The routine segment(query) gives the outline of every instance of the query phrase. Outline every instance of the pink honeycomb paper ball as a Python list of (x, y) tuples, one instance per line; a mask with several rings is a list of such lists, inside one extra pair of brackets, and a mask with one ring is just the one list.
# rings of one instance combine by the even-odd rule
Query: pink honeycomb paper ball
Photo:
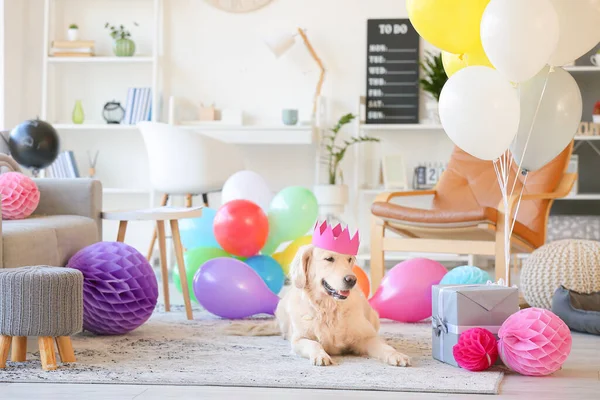
[(459, 366), (470, 371), (482, 371), (487, 369), (495, 363), (498, 357), (497, 341), (495, 336), (489, 331), (480, 327), (467, 330), (460, 335), (458, 342), (453, 348), (453, 354), (455, 359)]
[(512, 315), (504, 322), (499, 331), (499, 353), (502, 360), (509, 368), (523, 375), (532, 376), (542, 376), (551, 374), (561, 368), (571, 351), (572, 339), (571, 333), (567, 325), (557, 316), (549, 310), (537, 308), (527, 308)]
[(27, 176), (17, 172), (8, 172), (0, 175), (0, 190), (2, 213), (2, 219), (7, 220), (25, 219), (32, 214), (38, 206), (40, 198), (39, 190), (33, 180)]

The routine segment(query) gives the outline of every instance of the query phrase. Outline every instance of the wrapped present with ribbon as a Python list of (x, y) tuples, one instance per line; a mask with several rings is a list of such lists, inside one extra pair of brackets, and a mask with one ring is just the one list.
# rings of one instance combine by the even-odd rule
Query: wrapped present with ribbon
[(432, 289), (432, 348), (433, 358), (451, 365), (458, 366), (453, 355), (453, 346), (457, 344), (461, 333), (469, 329), (477, 327), (484, 328), (496, 335), (504, 321), (511, 315), (519, 310), (518, 288), (514, 287), (507, 287), (501, 284), (489, 284), (467, 285), (435, 285)]

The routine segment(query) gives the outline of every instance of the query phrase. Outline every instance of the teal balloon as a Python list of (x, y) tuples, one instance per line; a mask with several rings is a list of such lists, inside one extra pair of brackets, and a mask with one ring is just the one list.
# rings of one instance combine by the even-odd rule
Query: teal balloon
[(485, 271), (475, 266), (461, 266), (453, 269), (448, 272), (442, 279), (440, 283), (442, 285), (447, 285), (452, 284), (456, 285), (467, 284), (484, 284), (492, 280), (489, 274)]
[(248, 265), (259, 275), (273, 293), (278, 294), (281, 290), (285, 281), (285, 277), (281, 265), (270, 256), (259, 255), (248, 258), (245, 262)]
[(184, 248), (189, 249), (200, 247), (221, 248), (214, 235), (213, 228), (213, 223), (217, 210), (206, 207), (202, 209), (202, 216), (198, 218), (186, 219), (179, 220), (179, 224), (181, 240)]
[(262, 250), (263, 254), (272, 255), (281, 243), (294, 240), (305, 235), (313, 228), (318, 216), (318, 208), (317, 199), (311, 190), (298, 186), (292, 186), (282, 190), (275, 196), (271, 202), (268, 213), (269, 225), (269, 235), (266, 243)]

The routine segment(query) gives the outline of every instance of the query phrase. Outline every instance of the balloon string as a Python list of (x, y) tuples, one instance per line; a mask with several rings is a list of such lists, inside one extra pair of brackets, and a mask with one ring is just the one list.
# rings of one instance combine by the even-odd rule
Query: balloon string
[[(521, 160), (518, 167), (517, 174), (521, 171), (522, 164), (526, 153), (531, 136), (534, 126), (538, 116), (539, 111), (541, 107), (541, 103), (546, 90), (549, 77), (550, 73), (555, 70), (551, 67), (550, 67), (546, 76), (542, 90), (536, 108), (534, 115), (527, 137), (523, 150), (521, 157)], [(510, 193), (511, 197), (513, 195), (517, 180), (516, 176)], [(519, 88), (519, 98), (520, 96), (520, 86)]]
[(524, 178), (520, 193), (518, 197), (512, 224), (510, 230), (510, 234), (512, 235), (517, 218), (517, 216), (521, 202), (528, 175), (527, 173)]

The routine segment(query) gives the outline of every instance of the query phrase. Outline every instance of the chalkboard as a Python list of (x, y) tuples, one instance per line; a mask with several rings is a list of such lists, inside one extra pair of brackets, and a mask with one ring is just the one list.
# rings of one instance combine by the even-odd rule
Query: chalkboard
[(369, 19), (367, 25), (367, 60), (366, 103), (366, 124), (406, 124), (419, 122), (419, 53), (420, 37), (408, 19)]

